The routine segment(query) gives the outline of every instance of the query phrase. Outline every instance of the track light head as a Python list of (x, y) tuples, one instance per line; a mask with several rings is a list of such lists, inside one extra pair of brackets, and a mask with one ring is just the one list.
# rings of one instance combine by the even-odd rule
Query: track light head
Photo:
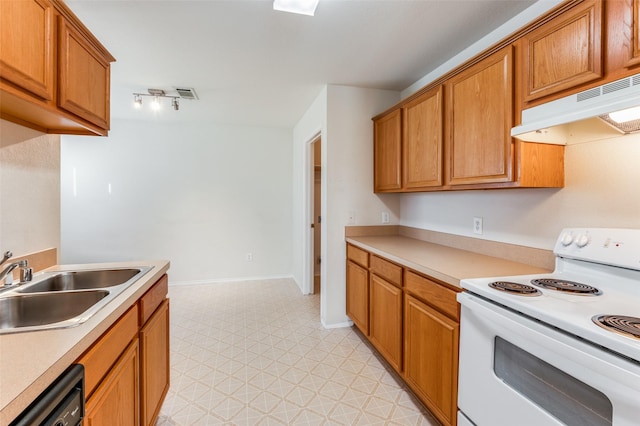
[(161, 104), (162, 98), (166, 98), (170, 99), (173, 110), (178, 111), (179, 109), (179, 102), (180, 98), (185, 98), (191, 100), (197, 100), (198, 98), (193, 88), (185, 89), (177, 89), (179, 96), (171, 95), (167, 95), (165, 91), (161, 89), (153, 89), (151, 88), (146, 90), (149, 93), (133, 93), (134, 97), (134, 107), (139, 110), (142, 106), (142, 97), (152, 97), (151, 106), (151, 110), (157, 111), (161, 109)]
[(142, 106), (142, 98), (140, 95), (134, 94), (134, 106), (136, 109), (140, 109)]

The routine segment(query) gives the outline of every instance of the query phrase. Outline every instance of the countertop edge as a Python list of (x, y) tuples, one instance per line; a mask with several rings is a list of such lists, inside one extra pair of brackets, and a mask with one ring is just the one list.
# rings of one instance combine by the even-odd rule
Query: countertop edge
[[(549, 272), (549, 269), (539, 267), (501, 258), (465, 250), (458, 248), (412, 238), (400, 235), (371, 235), (367, 236), (345, 237), (346, 242), (403, 266), (442, 282), (459, 290), (461, 289), (460, 281), (467, 278), (478, 278), (484, 276), (494, 276), (528, 274)], [(418, 262), (391, 250), (383, 248), (384, 244), (371, 243), (365, 240), (392, 241), (397, 244), (403, 242), (418, 246), (426, 251), (445, 251), (450, 254), (477, 260), (488, 260), (495, 263), (495, 267), (488, 268), (492, 270), (492, 275), (481, 274), (477, 275), (461, 273), (456, 275), (445, 272), (436, 266)]]
[[(460, 289), (460, 279), (444, 274), (439, 271), (433, 269), (416, 263), (383, 250), (371, 245), (364, 243), (353, 238), (350, 237), (345, 240), (351, 244), (367, 251), (370, 253), (383, 257), (386, 259), (408, 268), (429, 276), (459, 289)], [(407, 238), (405, 237), (395, 236), (401, 238)], [(429, 243), (425, 242), (425, 244), (432, 244), (434, 243)]]

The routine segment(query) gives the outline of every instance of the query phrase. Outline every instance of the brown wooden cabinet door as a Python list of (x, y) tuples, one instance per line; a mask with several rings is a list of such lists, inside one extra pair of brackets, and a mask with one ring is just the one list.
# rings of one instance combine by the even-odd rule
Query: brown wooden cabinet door
[(513, 180), (513, 143), (510, 133), (513, 121), (513, 48), (510, 46), (497, 52), (446, 82), (446, 94), (448, 101), (446, 121), (447, 158), (448, 162), (447, 175), (447, 184), (456, 185), (508, 182)]
[(402, 188), (401, 175), (401, 110), (397, 109), (382, 117), (374, 121), (374, 192), (398, 192)]
[(402, 151), (403, 163), (403, 189), (416, 190), (442, 185), (443, 143), (443, 91), (441, 86), (422, 95), (413, 101), (403, 106)]
[(87, 39), (84, 35), (71, 24), (60, 16), (59, 25), (58, 69), (59, 73), (58, 106), (74, 114), (79, 117), (104, 129), (109, 129), (110, 103), (110, 61), (101, 54)]
[(405, 379), (431, 411), (444, 425), (451, 425), (456, 423), (457, 397), (458, 355), (459, 339), (459, 324), (423, 303), (410, 295), (405, 295), (405, 356), (404, 375)]
[(155, 423), (165, 396), (169, 388), (170, 376), (169, 343), (169, 300), (167, 299), (159, 307), (140, 331), (141, 382), (140, 397), (141, 405), (141, 425), (149, 426)]
[(54, 12), (52, 5), (46, 0), (1, 0), (0, 5), (0, 77), (31, 93), (45, 100), (53, 100), (54, 90), (54, 43), (55, 39)]
[(92, 396), (87, 402), (84, 426), (99, 426), (128, 425), (135, 426), (139, 425), (139, 370), (138, 339), (134, 339), (122, 355)]
[(371, 274), (370, 281), (370, 340), (373, 344), (389, 363), (393, 368), (399, 372), (402, 370), (402, 290), (374, 274)]
[(347, 314), (358, 328), (367, 336), (369, 333), (369, 275), (368, 270), (351, 261), (347, 261), (346, 293), (347, 297), (346, 304)]
[(522, 37), (523, 57), (522, 69), (525, 74), (523, 94), (526, 102), (573, 88), (602, 77), (603, 71), (602, 29), (604, 21), (602, 17), (602, 0), (588, 0)]
[(630, 52), (629, 57), (628, 66), (634, 66), (640, 64), (640, 0), (632, 0), (631, 10), (632, 14), (631, 19), (631, 41), (629, 50)]

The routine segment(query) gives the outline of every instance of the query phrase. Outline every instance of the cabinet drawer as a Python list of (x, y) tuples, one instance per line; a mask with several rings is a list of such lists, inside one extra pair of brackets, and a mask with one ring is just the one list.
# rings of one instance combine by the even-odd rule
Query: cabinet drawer
[(140, 298), (140, 318), (139, 325), (141, 326), (147, 322), (158, 306), (165, 300), (168, 293), (168, 276), (165, 274)]
[(347, 247), (347, 258), (358, 264), (367, 268), (369, 267), (369, 254), (365, 251), (352, 245), (348, 244)]
[(400, 287), (402, 286), (402, 267), (392, 263), (382, 258), (375, 256), (371, 256), (371, 272), (376, 274), (379, 276), (384, 278), (391, 283)]
[(135, 305), (130, 309), (86, 352), (79, 358), (78, 363), (83, 364), (85, 368), (85, 395), (88, 398), (102, 379), (108, 372), (123, 352), (138, 333), (138, 307)]
[(406, 291), (412, 294), (434, 308), (438, 310), (453, 319), (459, 322), (459, 305), (456, 299), (456, 292), (424, 277), (409, 271), (405, 273), (405, 287)]

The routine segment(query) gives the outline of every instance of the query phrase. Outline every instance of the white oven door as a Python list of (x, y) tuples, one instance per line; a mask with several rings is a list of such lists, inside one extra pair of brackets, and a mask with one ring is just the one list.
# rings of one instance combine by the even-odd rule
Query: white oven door
[(461, 318), (459, 382), (458, 407), (476, 426), (549, 426), (553, 425), (586, 426), (638, 426), (640, 419), (640, 364), (606, 351), (567, 334), (465, 292), (457, 295), (462, 307)]

